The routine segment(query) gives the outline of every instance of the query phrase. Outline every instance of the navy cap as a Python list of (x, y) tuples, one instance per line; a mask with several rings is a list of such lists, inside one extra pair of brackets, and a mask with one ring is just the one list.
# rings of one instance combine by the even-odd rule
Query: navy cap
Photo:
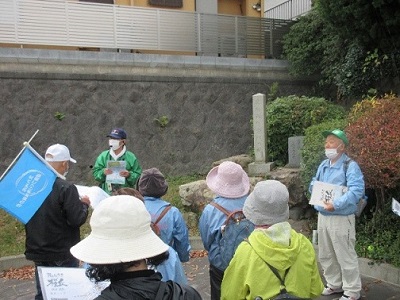
[(116, 128), (112, 130), (111, 133), (106, 136), (109, 137), (110, 137), (114, 139), (125, 139), (127, 138), (127, 134), (126, 134), (125, 130), (124, 130), (121, 128)]

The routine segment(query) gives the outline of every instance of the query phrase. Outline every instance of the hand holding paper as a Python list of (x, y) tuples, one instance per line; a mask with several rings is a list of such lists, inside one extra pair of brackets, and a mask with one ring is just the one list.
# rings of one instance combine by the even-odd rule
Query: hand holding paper
[(89, 186), (76, 185), (78, 192), (81, 197), (82, 198), (86, 196), (90, 199), (89, 204), (94, 208), (104, 199), (109, 197), (109, 195), (103, 190), (99, 187), (98, 186), (94, 186), (88, 187)]
[(347, 191), (347, 187), (327, 183), (319, 181), (315, 181), (314, 183), (310, 201), (309, 200), (309, 204), (314, 205), (325, 207), (328, 203), (332, 205), (327, 206), (328, 208), (332, 206), (334, 200), (340, 197)]

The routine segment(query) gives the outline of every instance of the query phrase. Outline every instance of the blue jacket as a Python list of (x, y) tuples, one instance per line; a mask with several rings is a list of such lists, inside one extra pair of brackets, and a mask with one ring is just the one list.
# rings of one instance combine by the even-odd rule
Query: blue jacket
[[(219, 250), (219, 241), (221, 237), (220, 229), (226, 219), (226, 215), (218, 209), (212, 205), (208, 204), (204, 209), (200, 218), (199, 223), (199, 229), (202, 240), (204, 247), (208, 252), (209, 263), (223, 271), (222, 262)], [(242, 210), (247, 195), (240, 198), (232, 199), (217, 196), (214, 201), (229, 211)]]
[(312, 180), (309, 187), (309, 191), (312, 192), (314, 181), (320, 181), (337, 185), (347, 186), (348, 190), (339, 198), (334, 201), (333, 205), (335, 209), (333, 212), (326, 211), (322, 206), (314, 206), (317, 211), (324, 215), (350, 215), (355, 213), (357, 209), (357, 204), (362, 196), (363, 198), (365, 191), (365, 187), (363, 175), (360, 168), (357, 163), (352, 159), (348, 165), (347, 172), (345, 175), (345, 169), (344, 162), (350, 159), (344, 152), (342, 155), (334, 165), (330, 167), (330, 163), (329, 159), (324, 160), (318, 167), (316, 175)]
[[(178, 254), (179, 258), (181, 262), (185, 262), (189, 261), (189, 253), (191, 249), (189, 241), (189, 235), (187, 226), (180, 211), (176, 207), (172, 207), (164, 216), (157, 225), (159, 227), (161, 235), (160, 237), (164, 242), (172, 247)], [(166, 206), (170, 205), (170, 203), (158, 198), (146, 196), (144, 198), (144, 203), (148, 212), (150, 213), (152, 222), (155, 222), (158, 217)]]
[(169, 280), (171, 280), (177, 283), (182, 284), (188, 284), (184, 269), (176, 251), (171, 247), (169, 245), (169, 258), (160, 264), (156, 267), (157, 271), (162, 274), (162, 281), (166, 282)]

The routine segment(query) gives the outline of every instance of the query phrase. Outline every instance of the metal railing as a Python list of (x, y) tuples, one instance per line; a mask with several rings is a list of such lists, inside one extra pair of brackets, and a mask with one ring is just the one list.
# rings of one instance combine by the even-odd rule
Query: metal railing
[(264, 13), (265, 18), (279, 19), (288, 20), (293, 20), (300, 16), (305, 14), (311, 10), (312, 4), (312, 0), (289, 0), (276, 6), (266, 10)]
[(258, 55), (278, 57), (281, 52), (281, 41), (283, 36), (289, 29), (291, 21), (238, 16), (218, 15), (160, 9), (90, 3), (70, 0), (0, 0), (0, 43), (23, 45), (69, 46), (83, 48), (93, 47), (98, 48), (115, 49), (193, 52), (199, 55), (239, 56)]

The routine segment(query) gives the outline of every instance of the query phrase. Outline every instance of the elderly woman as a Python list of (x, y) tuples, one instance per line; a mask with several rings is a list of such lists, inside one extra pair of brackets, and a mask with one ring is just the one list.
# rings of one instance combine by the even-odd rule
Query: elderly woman
[(150, 216), (142, 201), (132, 196), (123, 195), (109, 197), (101, 202), (93, 212), (90, 222), (91, 232), (89, 236), (71, 248), (71, 254), (80, 260), (91, 264), (86, 273), (89, 278), (95, 281), (111, 280), (110, 285), (95, 299), (133, 299), (137, 300), (158, 299), (180, 299), (197, 300), (202, 298), (198, 292), (192, 287), (170, 281), (162, 282), (160, 273), (148, 268), (149, 263), (156, 265), (167, 259), (168, 247), (152, 230), (150, 226)]

